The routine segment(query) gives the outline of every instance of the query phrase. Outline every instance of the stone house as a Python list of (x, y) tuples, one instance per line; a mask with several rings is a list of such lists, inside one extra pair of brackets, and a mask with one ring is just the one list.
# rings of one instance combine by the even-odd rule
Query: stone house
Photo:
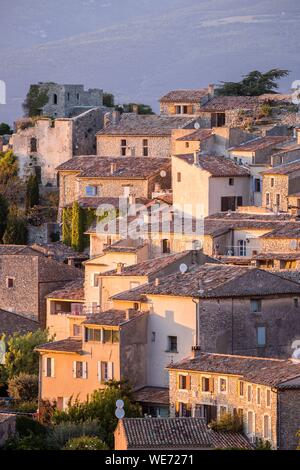
[(272, 231), (261, 236), (262, 246), (261, 252), (264, 253), (270, 252), (289, 253), (293, 253), (296, 255), (300, 250), (300, 222), (294, 221), (290, 221), (283, 225), (273, 229)]
[(16, 131), (11, 138), (11, 143), (14, 153), (18, 158), (20, 170), (20, 176), (25, 178), (32, 173), (35, 173), (42, 184), (56, 186), (57, 184), (55, 168), (62, 163), (67, 161), (75, 155), (91, 154), (95, 153), (96, 147), (96, 139), (95, 134), (103, 125), (103, 111), (99, 108), (93, 108), (78, 115), (72, 118), (59, 118), (52, 120), (48, 118), (41, 118), (34, 121), (29, 120), (22, 125), (18, 125)]
[(144, 198), (144, 202), (152, 197), (152, 192), (160, 190), (169, 189), (171, 186), (171, 164), (170, 159), (162, 158), (141, 158), (133, 159), (129, 157), (101, 157), (89, 155), (73, 158), (57, 167), (59, 180), (60, 198), (59, 205), (60, 209), (79, 200), (88, 205), (91, 200), (94, 207), (96, 198), (97, 206), (106, 201), (101, 201), (101, 198), (127, 198), (131, 195), (137, 198)]
[(187, 416), (203, 417), (207, 423), (221, 417), (224, 412), (239, 416), (243, 422), (244, 432), (253, 443), (259, 438), (270, 442), (273, 449), (295, 450), (298, 442), (296, 435), (300, 424), (300, 361), (272, 359), (267, 358), (205, 353), (195, 353), (193, 358), (187, 358), (182, 361), (168, 366), (170, 377), (170, 406), (171, 416)]
[(45, 400), (56, 401), (59, 409), (65, 409), (68, 405), (69, 399), (84, 401), (96, 390), (105, 387), (107, 381), (113, 379), (117, 380), (128, 379), (134, 389), (143, 387), (146, 383), (147, 359), (147, 312), (110, 310), (96, 314), (92, 314), (80, 324), (82, 328), (75, 331), (76, 335), (54, 342), (41, 345), (36, 349), (40, 354), (40, 381), (39, 398)]
[[(151, 419), (147, 418), (124, 418), (119, 421), (114, 434), (115, 443), (114, 448), (119, 451), (131, 450), (158, 451), (163, 451), (167, 450), (179, 452), (185, 450), (206, 450), (236, 448), (247, 450), (252, 449), (251, 444), (242, 433), (236, 433), (216, 432), (208, 428), (203, 418), (161, 418)], [(190, 462), (186, 459), (186, 463)]]
[(195, 118), (191, 116), (187, 117), (179, 116), (139, 115), (134, 113), (127, 113), (122, 115), (118, 122), (110, 124), (96, 134), (97, 144), (97, 156), (114, 157), (118, 156), (123, 157), (145, 157), (166, 158), (171, 156), (172, 152), (172, 131), (176, 129), (194, 129)]
[(211, 214), (221, 211), (235, 211), (238, 206), (248, 205), (250, 189), (250, 177), (249, 170), (224, 157), (219, 156), (199, 154), (195, 151), (195, 155), (191, 154), (177, 155), (172, 157), (172, 174), (173, 202), (174, 206), (183, 212), (191, 215), (196, 218), (201, 217), (205, 217)]
[(40, 110), (40, 115), (53, 118), (60, 118), (71, 117), (93, 108), (103, 106), (103, 90), (99, 89), (92, 89), (84, 90), (84, 85), (75, 85), (71, 84), (67, 85), (62, 85), (55, 83), (45, 83), (39, 82), (36, 86), (40, 92), (46, 92), (48, 96), (48, 101)]
[(149, 283), (112, 296), (113, 306), (118, 309), (137, 308), (141, 310), (149, 310), (148, 351), (152, 367), (148, 369), (148, 385), (163, 387), (168, 385), (168, 377), (164, 370), (167, 364), (181, 360), (188, 355), (192, 346), (196, 346), (202, 351), (218, 353), (287, 358), (291, 356), (293, 342), (300, 339), (299, 303), (300, 285), (268, 271), (250, 267), (216, 264), (205, 264), (205, 265), (188, 269), (185, 273), (176, 273)]
[(160, 114), (169, 116), (176, 115), (197, 115), (201, 112), (201, 107), (211, 99), (214, 95), (214, 85), (210, 85), (206, 88), (196, 89), (172, 90), (160, 98)]
[(253, 256), (253, 264), (262, 269), (288, 270), (300, 271), (300, 252), (293, 251), (280, 253), (281, 252), (272, 252), (266, 251)]
[(202, 127), (212, 128), (215, 127), (236, 127), (244, 125), (247, 120), (258, 116), (261, 103), (258, 97), (244, 96), (215, 96), (201, 107), (201, 112), (199, 116), (199, 122)]
[(16, 245), (2, 245), (0, 252), (0, 281), (1, 285), (0, 294), (0, 308), (4, 310), (25, 316), (31, 319), (39, 321), (41, 327), (45, 327), (46, 321), (46, 303), (45, 296), (52, 291), (61, 287), (68, 281), (75, 280), (82, 277), (82, 271), (72, 266), (65, 265), (45, 256), (41, 253), (30, 248)]
[(274, 211), (283, 212), (287, 212), (289, 211), (295, 215), (299, 215), (300, 201), (299, 195), (300, 189), (300, 159), (291, 162), (270, 168), (261, 172), (263, 178), (262, 195), (262, 205)]

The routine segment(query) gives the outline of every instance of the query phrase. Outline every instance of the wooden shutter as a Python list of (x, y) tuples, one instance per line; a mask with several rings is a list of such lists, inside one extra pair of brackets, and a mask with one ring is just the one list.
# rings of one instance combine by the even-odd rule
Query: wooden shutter
[(43, 374), (46, 378), (47, 376), (47, 357), (44, 357), (43, 360)]
[(73, 361), (73, 378), (76, 378), (76, 361)]
[(188, 375), (186, 377), (186, 389), (189, 390), (191, 389), (191, 377), (192, 376)]
[(193, 114), (193, 105), (188, 105), (187, 108), (187, 114)]
[(112, 380), (113, 378), (113, 364), (112, 362), (108, 362), (108, 380)]
[(53, 358), (51, 358), (51, 377), (55, 377), (55, 359)]
[(179, 402), (175, 402), (175, 410), (176, 416), (178, 416), (180, 407)]
[(101, 367), (101, 363), (99, 360), (97, 363), (97, 371), (98, 381), (101, 382), (102, 380)]
[(87, 362), (83, 362), (82, 365), (82, 377), (83, 379), (87, 379), (87, 366), (88, 366)]
[(213, 393), (214, 391), (214, 379), (215, 378), (211, 377), (209, 379), (209, 392)]

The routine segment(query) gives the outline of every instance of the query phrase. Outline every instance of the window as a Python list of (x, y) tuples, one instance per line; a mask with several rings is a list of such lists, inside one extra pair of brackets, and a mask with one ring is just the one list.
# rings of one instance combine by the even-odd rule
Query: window
[(170, 243), (168, 239), (163, 239), (162, 242), (162, 253), (170, 253)]
[(78, 361), (74, 361), (73, 366), (73, 377), (75, 378), (79, 378), (86, 379), (87, 377), (87, 362)]
[(255, 178), (254, 181), (254, 192), (261, 192), (261, 180), (259, 178)]
[(45, 376), (48, 377), (54, 377), (54, 358), (51, 358), (47, 357), (49, 358), (45, 358)]
[(83, 311), (83, 304), (73, 302), (75, 303), (71, 303), (71, 315), (82, 315)]
[(299, 308), (299, 299), (298, 298), (294, 298), (294, 306), (295, 308)]
[(183, 114), (188, 114), (188, 106), (184, 105), (183, 108)]
[(189, 375), (185, 375), (179, 374), (179, 378), (178, 376), (179, 381), (178, 388), (182, 390), (190, 390), (191, 386), (191, 378)]
[(97, 186), (87, 185), (85, 188), (85, 195), (88, 197), (94, 197), (98, 195), (98, 188)]
[(264, 415), (263, 420), (263, 435), (264, 439), (270, 439), (271, 437), (271, 419), (269, 415)]
[(269, 206), (270, 204), (270, 194), (268, 193), (266, 193), (266, 205)]
[(181, 114), (181, 107), (182, 106), (179, 105), (175, 106), (176, 115), (177, 114)]
[(85, 328), (85, 341), (88, 342), (101, 342), (102, 337), (101, 336), (101, 329), (89, 328)]
[(276, 196), (276, 205), (278, 209), (280, 205), (280, 194), (277, 193)]
[(250, 302), (250, 310), (252, 313), (256, 313), (261, 312), (262, 308), (262, 303), (261, 299), (251, 299)]
[(246, 256), (247, 250), (246, 244), (246, 240), (238, 240), (238, 256)]
[(67, 96), (67, 100), (70, 101), (70, 93), (68, 91)]
[(266, 345), (266, 327), (264, 326), (260, 326), (258, 327), (257, 328), (257, 346), (262, 347)]
[(127, 143), (126, 139), (121, 139), (121, 156), (126, 156), (126, 153)]
[(229, 178), (229, 186), (233, 186), (234, 184), (234, 178), (230, 177), (232, 178)]
[(244, 383), (243, 381), (239, 381), (238, 387), (239, 389), (239, 396), (242, 396), (240, 397), (244, 396)]
[(191, 404), (181, 403), (180, 404), (180, 416), (183, 417), (191, 417)]
[(257, 405), (261, 405), (261, 388), (259, 387), (257, 387), (256, 394), (256, 399)]
[(247, 388), (247, 400), (248, 402), (252, 402), (252, 385), (248, 385)]
[(98, 378), (99, 382), (105, 383), (106, 382), (109, 380), (112, 380), (114, 377), (114, 364), (111, 362), (99, 361), (98, 364)]
[(219, 378), (219, 392), (222, 393), (227, 393), (227, 379), (225, 378)]
[(99, 285), (99, 275), (101, 274), (97, 273), (91, 273), (90, 277), (91, 281), (91, 287), (98, 287)]
[(237, 196), (237, 202), (236, 204), (239, 208), (239, 206), (243, 206), (243, 197), (241, 196)]
[(185, 147), (188, 148), (189, 148), (189, 142), (185, 142)]
[(133, 309), (137, 311), (139, 310), (139, 303), (135, 302), (137, 303), (133, 303)]
[(30, 139), (30, 152), (37, 152), (37, 139), (33, 137), (33, 138)]
[(253, 434), (255, 431), (255, 416), (253, 412), (252, 411), (248, 411), (247, 416), (247, 433), (249, 434)]
[(73, 336), (81, 336), (82, 332), (82, 328), (81, 326), (77, 324), (73, 324)]
[(143, 156), (148, 156), (148, 139), (143, 139)]
[(177, 349), (177, 336), (168, 336), (168, 339), (167, 352), (178, 352)]
[(201, 388), (202, 392), (213, 392), (214, 383), (214, 379), (211, 377), (202, 377), (201, 380)]
[(57, 105), (58, 101), (58, 97), (57, 94), (53, 94), (53, 104), (56, 105)]
[(79, 102), (80, 97), (79, 93), (77, 93), (76, 97), (77, 95), (77, 99)]
[(177, 182), (181, 182), (181, 172), (177, 172)]
[(273, 187), (274, 187), (274, 178), (271, 178), (270, 182), (270, 186)]
[(156, 332), (152, 331), (151, 336), (151, 342), (155, 342), (156, 338)]
[(119, 330), (115, 330), (105, 329), (103, 331), (103, 342), (106, 343), (115, 343), (119, 342)]
[(219, 417), (221, 417), (225, 414), (227, 413), (227, 406), (224, 405), (220, 405), (219, 410)]
[(9, 288), (13, 288), (14, 286), (14, 278), (10, 277), (7, 277), (6, 280), (6, 287)]
[(271, 405), (271, 391), (272, 390), (268, 389), (266, 391), (266, 405), (270, 407)]

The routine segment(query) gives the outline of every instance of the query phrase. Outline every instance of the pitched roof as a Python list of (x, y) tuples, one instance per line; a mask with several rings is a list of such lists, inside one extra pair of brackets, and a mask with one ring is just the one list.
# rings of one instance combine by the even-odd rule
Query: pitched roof
[(272, 231), (266, 234), (261, 236), (261, 238), (299, 238), (300, 236), (300, 222), (286, 222), (286, 223), (276, 228)]
[(141, 239), (126, 238), (117, 241), (105, 247), (103, 250), (104, 253), (113, 252), (117, 252), (134, 253), (146, 245), (145, 241)]
[(158, 285), (154, 282), (114, 295), (111, 299), (136, 301), (141, 299), (141, 296), (154, 295), (164, 295), (203, 298), (211, 298), (234, 297), (254, 296), (286, 294), (300, 294), (300, 287), (297, 283), (285, 280), (273, 273), (253, 267), (232, 265), (212, 264), (205, 264), (205, 265), (191, 269), (185, 273), (172, 274), (161, 279)]
[(300, 259), (300, 252), (292, 251), (290, 252), (263, 252), (251, 257), (251, 259), (258, 260), (275, 260), (273, 259), (280, 260), (289, 260)]
[[(104, 205), (109, 205), (114, 207), (115, 208), (119, 208), (120, 204), (120, 199), (126, 200), (125, 196), (124, 198), (116, 197), (99, 197), (95, 196), (97, 197), (83, 197), (78, 199), (77, 201), (81, 208), (93, 208), (97, 209), (99, 206)], [(136, 198), (135, 201), (136, 204), (140, 204), (144, 205), (149, 203), (149, 199), (140, 197), (142, 198)], [(73, 203), (74, 202), (71, 202), (67, 204), (63, 207), (72, 207)], [(129, 201), (128, 204), (129, 206)]]
[(213, 134), (213, 130), (211, 129), (199, 129), (195, 131), (194, 131), (189, 134), (182, 137), (175, 139), (178, 141), (202, 141), (206, 140), (212, 136)]
[(175, 418), (123, 418), (118, 425), (124, 428), (128, 449), (165, 449), (171, 448), (180, 449), (219, 448), (242, 447), (240, 448), (252, 449), (249, 441), (240, 433), (218, 433), (208, 428), (203, 418), (190, 418), (179, 417)]
[(37, 255), (36, 251), (31, 247), (27, 245), (12, 245), (0, 244), (0, 256), (3, 255), (14, 255), (18, 254), (31, 255)]
[(177, 116), (153, 115), (140, 115), (133, 113), (124, 113), (116, 126), (112, 124), (100, 130), (97, 134), (99, 136), (103, 135), (106, 136), (125, 136), (129, 135), (140, 136), (171, 136), (172, 130), (184, 128), (193, 123), (195, 121), (191, 117)]
[(270, 147), (275, 147), (279, 144), (284, 142), (290, 140), (290, 137), (286, 136), (264, 136), (266, 137), (261, 137), (250, 140), (240, 145), (233, 147), (228, 150), (233, 151), (248, 151), (252, 152)]
[(148, 178), (154, 175), (163, 169), (169, 169), (171, 165), (170, 158), (132, 157), (106, 157), (90, 157), (91, 163), (88, 165), (74, 165), (73, 158), (57, 167), (57, 171), (68, 170), (76, 171), (80, 173), (79, 177), (100, 178), (106, 178), (110, 179), (115, 178), (124, 178), (128, 179), (141, 178)]
[(77, 339), (73, 338), (67, 338), (59, 341), (51, 342), (50, 342), (40, 345), (35, 348), (38, 351), (52, 351), (57, 352), (76, 353), (80, 354), (82, 351), (82, 340)]
[(282, 359), (264, 358), (249, 356), (230, 355), (226, 354), (205, 353), (203, 352), (193, 358), (186, 358), (179, 362), (168, 366), (169, 369), (184, 370), (201, 372), (208, 372), (225, 374), (242, 376), (247, 381), (264, 385), (275, 387), (283, 383), (296, 377), (300, 377), (300, 362), (294, 362), (290, 359)]
[(263, 175), (269, 175), (267, 174), (274, 175), (288, 175), (296, 171), (300, 171), (300, 160), (297, 160), (281, 165), (276, 166), (260, 172)]
[(80, 300), (84, 301), (84, 280), (82, 279), (78, 279), (78, 280), (67, 282), (63, 288), (55, 290), (46, 296), (48, 298), (56, 299), (60, 299), (65, 300), (63, 299), (74, 300)]
[(204, 112), (224, 112), (228, 110), (232, 110), (237, 109), (235, 110), (243, 109), (252, 110), (258, 107), (260, 104), (258, 97), (248, 96), (216, 96), (209, 101), (200, 109)]
[(166, 268), (172, 264), (177, 262), (186, 257), (189, 252), (185, 251), (179, 253), (162, 255), (156, 258), (151, 259), (135, 264), (123, 267), (122, 271), (119, 275), (116, 269), (108, 271), (101, 273), (101, 276), (113, 276), (117, 275), (124, 276), (149, 276), (158, 272)]
[(10, 336), (16, 333), (27, 334), (25, 333), (36, 331), (40, 326), (38, 322), (16, 313), (11, 312), (0, 309), (0, 338), (3, 333)]
[(124, 310), (111, 309), (104, 312), (92, 314), (90, 314), (87, 318), (82, 324), (89, 325), (98, 325), (117, 326), (121, 326), (121, 325), (139, 317), (145, 314), (145, 312), (136, 311), (131, 309), (128, 317), (128, 312)]
[[(210, 173), (214, 177), (249, 177), (250, 175), (249, 169), (243, 166), (238, 164), (231, 159), (222, 156), (208, 155), (198, 154), (198, 161), (195, 166)], [(176, 155), (175, 158), (179, 158), (183, 160), (190, 165), (194, 165), (194, 155), (190, 154), (183, 154), (181, 155)]]
[(135, 401), (143, 403), (162, 404), (169, 405), (169, 388), (158, 387), (150, 386), (146, 386), (142, 388), (133, 392), (133, 397)]
[(162, 102), (174, 102), (195, 103), (195, 102), (199, 103), (201, 99), (205, 96), (209, 94), (209, 89), (207, 88), (203, 88), (199, 89), (182, 89), (169, 91), (169, 92), (161, 97), (159, 101)]
[(84, 156), (80, 156), (72, 157), (72, 158), (56, 167), (56, 170), (61, 171), (72, 171), (79, 172), (84, 170), (94, 165), (95, 161), (95, 159), (100, 158), (96, 155), (86, 155)]

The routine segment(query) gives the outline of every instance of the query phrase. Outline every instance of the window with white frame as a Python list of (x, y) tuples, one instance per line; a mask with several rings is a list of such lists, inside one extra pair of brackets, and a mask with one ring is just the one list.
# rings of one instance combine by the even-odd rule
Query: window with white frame
[(264, 415), (263, 418), (263, 438), (266, 439), (270, 439), (271, 437), (271, 417), (268, 415)]
[(81, 361), (73, 361), (73, 378), (79, 379), (79, 378), (83, 379), (87, 379), (87, 362)]
[(45, 358), (44, 375), (47, 377), (54, 377), (55, 371), (55, 362), (54, 358), (48, 357)]
[(90, 197), (94, 197), (98, 195), (99, 195), (99, 188), (97, 186), (93, 185), (87, 185), (85, 188), (85, 196)]
[(256, 330), (257, 330), (257, 346), (262, 347), (264, 347), (266, 344), (266, 327), (264, 326), (258, 326)]
[(227, 378), (223, 377), (220, 377), (219, 380), (219, 392), (222, 393), (227, 393), (228, 383)]
[(91, 278), (90, 276), (91, 283), (91, 287), (98, 287), (99, 285), (99, 277), (100, 273), (91, 273)]
[(114, 366), (113, 362), (105, 361), (98, 361), (97, 365), (98, 369), (98, 378), (99, 382), (104, 383), (110, 380), (113, 380), (114, 376)]
[(261, 299), (250, 299), (250, 311), (253, 313), (257, 313), (261, 312), (262, 308), (262, 303)]

